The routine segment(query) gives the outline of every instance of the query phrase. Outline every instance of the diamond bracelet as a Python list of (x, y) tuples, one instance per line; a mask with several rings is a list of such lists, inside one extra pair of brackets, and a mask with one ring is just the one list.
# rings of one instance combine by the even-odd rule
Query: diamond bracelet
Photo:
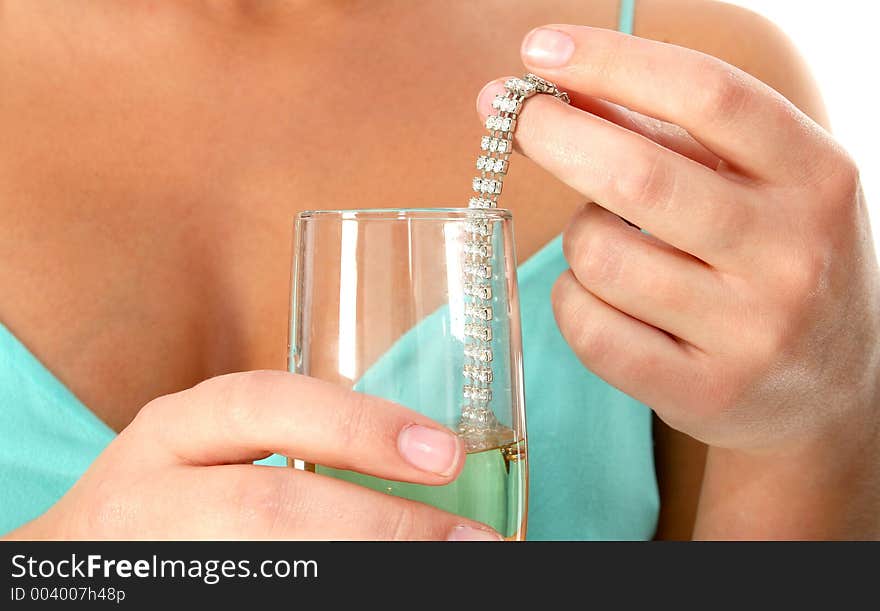
[(507, 174), (510, 155), (512, 151), (512, 140), (518, 116), (526, 99), (538, 93), (550, 94), (566, 103), (570, 102), (568, 94), (558, 89), (556, 85), (529, 72), (522, 78), (510, 78), (505, 83), (505, 93), (497, 95), (491, 105), (498, 112), (486, 118), (485, 125), (490, 134), (482, 137), (481, 142), (482, 154), (477, 158), (476, 167), (482, 174), (473, 178), (472, 190), (479, 195), (470, 198), (469, 208), (493, 208), (497, 206), (504, 178)]
[[(462, 410), (458, 428), (469, 452), (491, 443), (493, 434), (504, 428), (497, 420), (491, 407), (493, 374), (491, 364), (494, 354), (492, 343), (493, 295), (500, 294), (494, 290), (493, 250), (494, 224), (486, 214), (486, 218), (477, 217), (468, 222), (462, 269), (465, 299), (464, 355), (463, 378), (466, 382), (462, 392)], [(491, 105), (496, 113), (486, 118), (485, 126), (489, 133), (481, 138), (481, 153), (476, 162), (480, 175), (473, 178), (472, 187), (475, 195), (470, 198), (468, 207), (472, 209), (496, 208), (509, 164), (516, 121), (526, 99), (536, 94), (550, 94), (566, 103), (570, 103), (568, 94), (558, 89), (556, 85), (528, 72), (523, 78), (511, 78), (504, 83), (505, 92), (496, 96)]]

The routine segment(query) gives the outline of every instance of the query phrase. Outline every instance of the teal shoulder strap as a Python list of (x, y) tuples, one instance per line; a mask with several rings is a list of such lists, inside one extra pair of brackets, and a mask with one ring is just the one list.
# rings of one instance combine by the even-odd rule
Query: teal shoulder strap
[(636, 0), (621, 0), (620, 4), (618, 26), (618, 30), (626, 34), (633, 34), (634, 28), (634, 21)]

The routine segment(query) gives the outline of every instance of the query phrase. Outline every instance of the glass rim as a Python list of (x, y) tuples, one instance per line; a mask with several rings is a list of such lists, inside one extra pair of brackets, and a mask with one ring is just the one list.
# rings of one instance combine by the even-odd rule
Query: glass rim
[(461, 207), (439, 207), (437, 208), (380, 208), (346, 209), (306, 210), (300, 212), (295, 216), (296, 221), (339, 220), (365, 220), (376, 221), (425, 220), (444, 221), (467, 220), (479, 217), (492, 217), (493, 219), (508, 220), (513, 218), (509, 209), (499, 208), (477, 209)]

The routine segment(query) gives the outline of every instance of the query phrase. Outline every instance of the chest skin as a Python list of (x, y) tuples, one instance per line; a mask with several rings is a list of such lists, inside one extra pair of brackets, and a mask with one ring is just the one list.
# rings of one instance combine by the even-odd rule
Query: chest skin
[[(517, 52), (524, 33), (551, 18), (613, 26), (616, 8), (596, 6), (594, 17), (544, 5), (498, 12), (464, 3), (375, 3), (254, 9), (252, 4), (92, 3), (84, 11), (14, 2), (2, 5), (0, 28), (0, 212), (5, 220), (0, 231), (0, 319), (103, 420), (119, 431), (149, 399), (228, 371), (285, 367), (292, 218), (302, 209), (465, 206), (482, 129), (474, 107), (477, 91), (489, 79), (522, 71)], [(519, 155), (513, 161), (503, 202), (515, 212), (518, 259), (523, 261), (560, 232), (581, 197)], [(486, 10), (496, 15), (489, 28)]]

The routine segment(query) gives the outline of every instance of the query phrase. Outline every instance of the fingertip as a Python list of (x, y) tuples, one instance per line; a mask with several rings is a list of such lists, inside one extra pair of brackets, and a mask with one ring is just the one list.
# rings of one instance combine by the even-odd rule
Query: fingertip
[(481, 118), (485, 118), (494, 113), (492, 107), (492, 103), (497, 94), (504, 94), (504, 81), (513, 77), (503, 77), (489, 82), (482, 88), (477, 97), (476, 106), (477, 111)]
[(398, 450), (401, 456), (410, 464), (421, 470), (441, 477), (450, 481), (456, 478), (463, 466), (463, 456), (464, 452), (463, 443), (460, 437), (447, 429), (442, 429), (416, 424), (411, 424), (404, 427), (398, 435)]
[(486, 527), (463, 524), (454, 527), (448, 534), (446, 540), (449, 541), (503, 541), (503, 537), (495, 531)]

